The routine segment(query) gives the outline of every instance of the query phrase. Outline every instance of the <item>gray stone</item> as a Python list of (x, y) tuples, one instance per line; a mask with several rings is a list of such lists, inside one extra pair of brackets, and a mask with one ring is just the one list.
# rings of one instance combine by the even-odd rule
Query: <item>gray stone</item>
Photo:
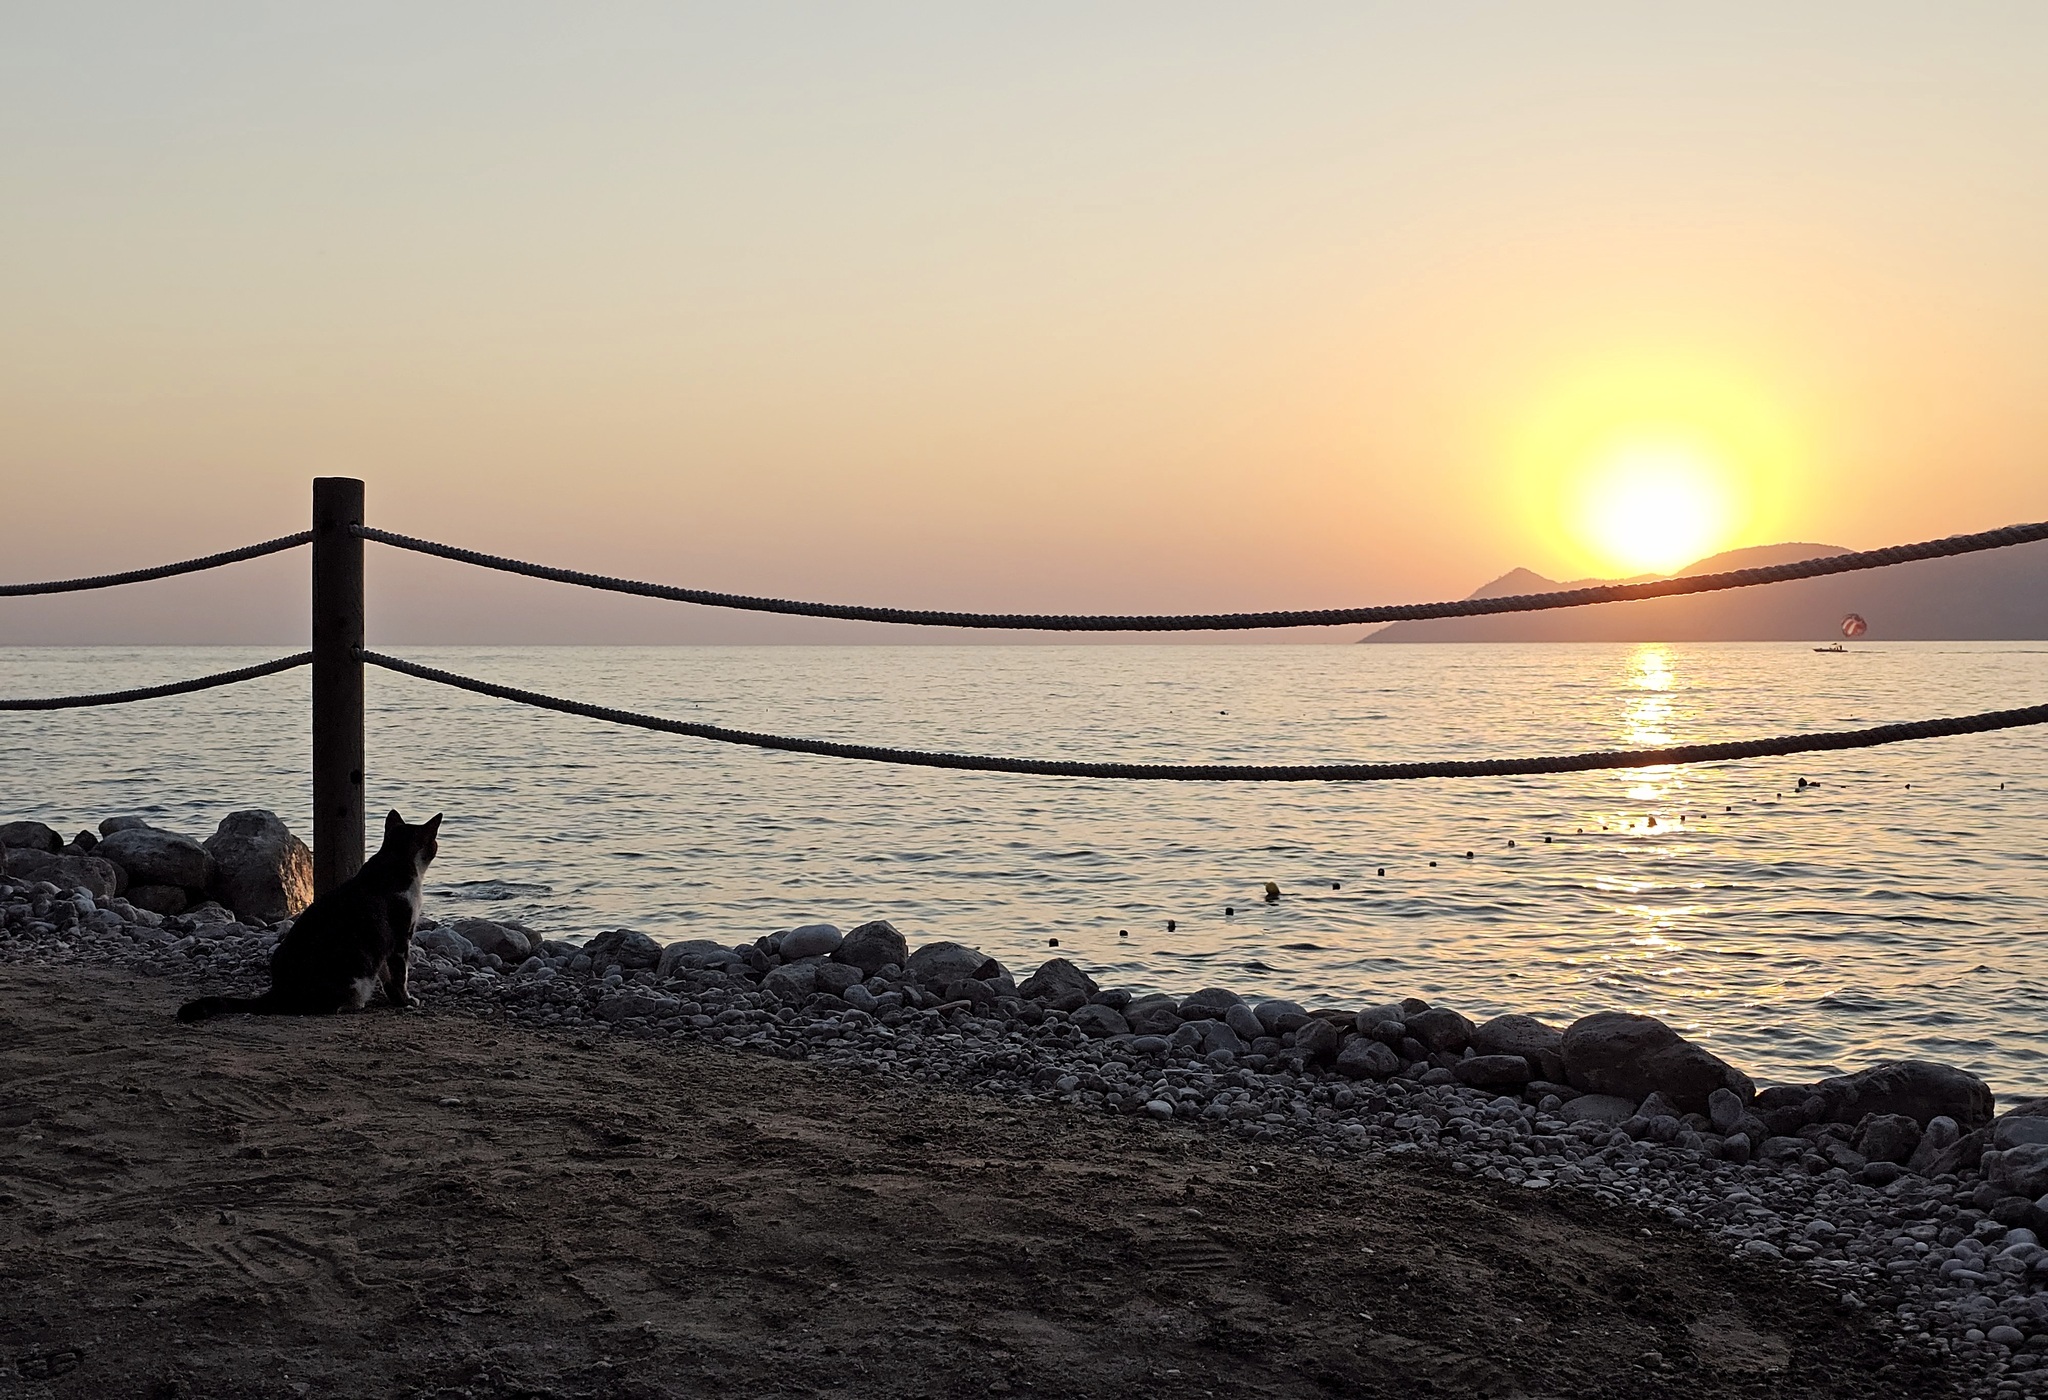
[(1740, 1134), (1731, 1134), (1724, 1138), (1721, 1147), (1721, 1156), (1723, 1160), (1738, 1165), (1746, 1164), (1750, 1158), (1752, 1147), (1748, 1137)]
[(2003, 1150), (2029, 1143), (2048, 1143), (2048, 1098), (2038, 1098), (2020, 1103), (1999, 1116), (1992, 1124), (1991, 1144), (1995, 1149)]
[(1295, 1002), (1281, 999), (1270, 999), (1256, 1004), (1252, 1010), (1266, 1034), (1276, 1036), (1297, 1029), (1309, 1019), (1307, 1011)]
[(1150, 1035), (1171, 1036), (1180, 1025), (1176, 999), (1162, 994), (1154, 994), (1134, 999), (1122, 1013), (1132, 1032), (1142, 1036)]
[(1093, 979), (1066, 958), (1056, 957), (1046, 961), (1018, 987), (1019, 995), (1042, 1002), (1051, 1009), (1073, 1011), (1089, 1003), (1100, 989)]
[[(725, 965), (733, 960), (734, 956), (729, 948), (710, 939), (691, 939), (668, 944), (663, 947), (656, 965), (657, 975), (663, 978), (673, 977), (683, 969)], [(546, 940), (545, 944), (552, 955), (553, 940)], [(571, 955), (578, 950), (570, 949)]]
[(1707, 1097), (1707, 1114), (1715, 1130), (1724, 1136), (1735, 1132), (1744, 1115), (1744, 1107), (1740, 1098), (1726, 1087), (1716, 1089)]
[(808, 957), (830, 955), (844, 942), (844, 936), (836, 926), (826, 923), (799, 926), (782, 934), (777, 947), (780, 956), (786, 961), (794, 961)]
[(940, 941), (924, 945), (910, 954), (904, 966), (906, 971), (924, 985), (936, 989), (958, 979), (986, 979), (1004, 975), (1004, 969), (996, 960), (974, 948), (948, 941)]
[(84, 888), (96, 899), (110, 899), (128, 890), (127, 880), (117, 866), (96, 856), (66, 855), (51, 854), (36, 848), (17, 847), (8, 849), (8, 872), (14, 880), (47, 881), (63, 889)]
[(1667, 1116), (1675, 1119), (1683, 1117), (1686, 1111), (1669, 1096), (1661, 1092), (1652, 1092), (1644, 1098), (1637, 1108), (1637, 1113), (1645, 1118), (1652, 1119), (1662, 1116)]
[(593, 965), (601, 969), (615, 963), (627, 971), (652, 970), (658, 967), (663, 949), (661, 945), (645, 934), (628, 929), (602, 931), (587, 942), (582, 951), (592, 958)]
[(892, 965), (902, 967), (908, 962), (907, 940), (890, 922), (879, 920), (863, 924), (851, 930), (830, 955), (833, 960), (856, 967), (867, 977), (872, 977), (884, 967)]
[(2010, 1149), (1985, 1151), (1980, 1163), (1987, 1182), (2009, 1194), (2023, 1196), (2029, 1199), (2048, 1193), (2048, 1143), (2023, 1143)]
[(1460, 1083), (1475, 1087), (1518, 1091), (1533, 1078), (1529, 1060), (1518, 1054), (1479, 1054), (1461, 1060), (1450, 1068)]
[(479, 953), (497, 956), (514, 966), (536, 951), (524, 935), (495, 922), (479, 918), (463, 918), (444, 926), (471, 944)]
[(1564, 1103), (1559, 1115), (1567, 1123), (1585, 1122), (1608, 1126), (1618, 1126), (1636, 1114), (1636, 1101), (1625, 1097), (1581, 1092), (1579, 1096)]
[(266, 922), (295, 917), (313, 900), (313, 868), (311, 852), (273, 812), (247, 809), (229, 814), (202, 846), (215, 863), (215, 876), (208, 888), (213, 897), (239, 914)]
[(1659, 1090), (1684, 1112), (1704, 1111), (1713, 1090), (1724, 1087), (1746, 1103), (1754, 1094), (1750, 1079), (1701, 1047), (1689, 1042), (1657, 1018), (1621, 1012), (1600, 1012), (1577, 1020), (1564, 1033), (1562, 1052), (1568, 1082), (1585, 1092), (1617, 1095), (1638, 1101)]
[(1478, 1055), (1516, 1055), (1527, 1059), (1535, 1072), (1532, 1077), (1552, 1080), (1563, 1079), (1562, 1047), (1563, 1031), (1531, 1016), (1519, 1014), (1509, 1014), (1496, 1017), (1473, 1028), (1469, 1042)]
[(1954, 1120), (1945, 1116), (1938, 1116), (1928, 1121), (1906, 1166), (1913, 1172), (1925, 1175), (1930, 1174), (1929, 1167), (1941, 1152), (1956, 1142), (1961, 1135), (1959, 1127)]
[(118, 816), (105, 819), (99, 825), (99, 832), (103, 838), (127, 830), (147, 828), (149, 824), (145, 819), (135, 816)]
[(1199, 1024), (1202, 1028), (1201, 1050), (1206, 1054), (1213, 1054), (1219, 1050), (1227, 1052), (1234, 1057), (1246, 1052), (1247, 1044), (1226, 1021), (1212, 1018), (1198, 1022), (1183, 1023), (1187, 1025)]
[(1911, 1159), (1922, 1134), (1922, 1127), (1914, 1119), (1900, 1114), (1869, 1114), (1858, 1124), (1854, 1141), (1855, 1149), (1869, 1160), (1903, 1165)]
[(1473, 1029), (1471, 1022), (1461, 1014), (1448, 1008), (1436, 1007), (1406, 1016), (1404, 1022), (1406, 1032), (1433, 1052), (1462, 1050), (1469, 1043)]
[(1412, 1045), (1426, 1055), (1427, 1049), (1407, 1035), (1406, 1028), (1401, 1020), (1384, 1018), (1369, 1023), (1365, 1020), (1367, 1013), (1361, 1012), (1355, 1022), (1364, 1033), (1399, 1051), (1405, 1045)]
[(1961, 1069), (1927, 1061), (1901, 1060), (1883, 1063), (1850, 1075), (1826, 1079), (1813, 1087), (1826, 1106), (1826, 1116), (1830, 1121), (1854, 1124), (1870, 1113), (1905, 1115), (1923, 1126), (1935, 1116), (1951, 1117), (1966, 1132), (1989, 1124), (1993, 1118), (1994, 1096), (1983, 1080)]
[(69, 846), (82, 854), (89, 854), (99, 842), (100, 838), (97, 833), (89, 829), (81, 829), (73, 838)]
[(0, 848), (36, 851), (55, 855), (65, 845), (58, 831), (41, 822), (32, 820), (23, 820), (0, 824)]
[(1400, 1072), (1401, 1062), (1398, 1055), (1381, 1041), (1365, 1036), (1353, 1036), (1345, 1039), (1334, 1062), (1336, 1072), (1355, 1078), (1387, 1079)]
[(124, 871), (130, 883), (172, 885), (191, 891), (208, 891), (216, 874), (216, 862), (200, 843), (183, 835), (147, 827), (131, 827), (109, 834), (95, 850), (95, 857), (110, 861)]
[(1342, 1035), (1336, 1026), (1321, 1018), (1312, 1018), (1295, 1032), (1294, 1051), (1302, 1060), (1326, 1064), (1334, 1061), (1341, 1047)]
[(1164, 1035), (1138, 1035), (1129, 1044), (1129, 1049), (1134, 1054), (1148, 1056), (1157, 1056), (1166, 1054), (1171, 1049), (1171, 1041)]
[(1229, 990), (1217, 987), (1206, 987), (1198, 990), (1179, 1002), (1178, 1013), (1184, 1021), (1192, 1020), (1221, 1019), (1230, 1007), (1244, 1004), (1242, 998)]
[(815, 966), (808, 963), (790, 963), (771, 969), (762, 979), (760, 990), (785, 1002), (800, 1003), (818, 990)]
[(475, 956), (477, 951), (469, 941), (449, 928), (438, 926), (432, 929), (416, 932), (413, 937), (414, 944), (425, 950), (457, 961), (466, 961)]
[(1128, 1034), (1131, 1028), (1123, 1016), (1107, 1006), (1089, 1004), (1083, 1006), (1072, 1014), (1070, 1021), (1090, 1037), (1099, 1038)]
[(1810, 1145), (1805, 1138), (1788, 1136), (1774, 1136), (1765, 1139), (1757, 1151), (1763, 1160), (1777, 1162), (1798, 1160), (1807, 1154)]
[(2006, 1324), (1991, 1327), (1986, 1333), (1986, 1341), (2011, 1348), (2018, 1348), (2026, 1341), (2025, 1335), (2017, 1328)]
[(864, 980), (859, 969), (845, 964), (824, 961), (812, 964), (818, 990), (844, 997), (850, 989), (861, 984)]
[(1228, 1008), (1222, 1019), (1247, 1046), (1267, 1033), (1262, 1023), (1249, 1005), (1240, 1004)]

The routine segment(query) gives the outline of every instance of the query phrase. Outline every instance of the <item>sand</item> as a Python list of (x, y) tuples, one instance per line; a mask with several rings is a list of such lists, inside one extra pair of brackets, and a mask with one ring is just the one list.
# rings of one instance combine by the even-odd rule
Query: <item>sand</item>
[(1729, 1258), (1706, 1237), (1559, 1194), (1489, 1186), (1432, 1171), (1250, 1147), (1185, 1125), (1118, 1119), (882, 1080), (835, 1078), (798, 1064), (708, 1047), (556, 1036), (435, 1006), (310, 1020), (233, 1017), (185, 1028), (170, 1015), (194, 983), (50, 964), (0, 972), (0, 1397), (773, 1396), (1892, 1396), (1948, 1393), (1945, 1376), (1897, 1358), (1871, 1327), (1787, 1268)]

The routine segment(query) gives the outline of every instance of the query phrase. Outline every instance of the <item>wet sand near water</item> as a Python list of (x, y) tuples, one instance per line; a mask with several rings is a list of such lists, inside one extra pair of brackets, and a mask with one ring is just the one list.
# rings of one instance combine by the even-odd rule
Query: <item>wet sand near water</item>
[(1561, 1195), (1478, 1184), (1431, 1171), (1251, 1147), (1183, 1125), (1115, 1119), (872, 1078), (851, 1079), (720, 1048), (556, 1036), (450, 1009), (174, 1024), (185, 980), (25, 963), (0, 970), (0, 1397), (442, 1397), (919, 1396), (1907, 1396), (1951, 1393), (1945, 1373), (1897, 1358), (1861, 1314), (1844, 1314), (1791, 1270), (1730, 1258), (1693, 1233)]

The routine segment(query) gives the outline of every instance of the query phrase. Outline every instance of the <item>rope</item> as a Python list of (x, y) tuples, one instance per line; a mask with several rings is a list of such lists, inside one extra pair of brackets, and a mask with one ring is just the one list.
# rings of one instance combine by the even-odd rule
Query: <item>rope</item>
[(530, 706), (648, 730), (779, 751), (912, 766), (1044, 776), (1144, 780), (1213, 781), (1372, 781), (1432, 778), (1516, 776), (1705, 763), (1810, 752), (1842, 750), (2048, 723), (2048, 705), (1834, 732), (1651, 749), (1620, 750), (1547, 757), (1420, 762), (1301, 765), (1177, 765), (1018, 759), (899, 749), (770, 735), (669, 719), (563, 699), (443, 671), (365, 650), (362, 661), (416, 678)]
[(258, 678), (310, 664), (313, 654), (308, 651), (225, 672), (159, 685), (105, 693), (9, 700), (0, 699), (0, 711), (43, 711), (123, 704), (207, 690)]
[(115, 574), (35, 583), (0, 584), (0, 597), (32, 596), (97, 589), (147, 581), (210, 569), (290, 549), (312, 541), (312, 531), (301, 532), (207, 556)]
[(1187, 615), (1054, 615), (974, 613), (796, 601), (731, 594), (608, 577), (492, 555), (363, 526), (352, 527), (360, 537), (407, 550), (510, 573), (606, 591), (748, 611), (904, 624), (1016, 630), (1109, 631), (1192, 631), (1327, 626), (1516, 613), (1725, 590), (1830, 575), (2048, 540), (2048, 521), (1877, 549), (1719, 573), (1492, 598), (1319, 610)]

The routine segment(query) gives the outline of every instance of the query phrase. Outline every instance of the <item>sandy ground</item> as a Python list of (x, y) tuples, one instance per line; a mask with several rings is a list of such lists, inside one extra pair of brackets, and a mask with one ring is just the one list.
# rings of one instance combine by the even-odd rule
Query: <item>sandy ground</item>
[(234, 1018), (183, 1028), (170, 1018), (188, 983), (73, 968), (10, 967), (0, 981), (0, 1397), (509, 1396), (1408, 1396), (1903, 1396), (1947, 1393), (1945, 1378), (1898, 1361), (1875, 1333), (1787, 1272), (1729, 1260), (1700, 1237), (1553, 1195), (1476, 1185), (1447, 1175), (1255, 1149), (1195, 1130), (821, 1074), (804, 1066), (716, 1049), (557, 1037), (434, 1007), (315, 1020)]

